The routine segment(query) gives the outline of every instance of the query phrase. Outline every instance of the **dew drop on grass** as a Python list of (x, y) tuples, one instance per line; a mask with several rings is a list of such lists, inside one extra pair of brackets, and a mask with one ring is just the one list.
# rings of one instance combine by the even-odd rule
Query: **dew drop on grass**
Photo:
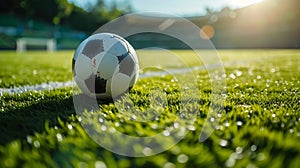
[(250, 150), (253, 152), (257, 150), (257, 146), (255, 145), (251, 145)]
[(240, 105), (245, 108), (250, 108), (251, 106), (252, 105), (242, 104), (244, 105)]
[(164, 164), (163, 168), (175, 168), (177, 166), (175, 164), (171, 162), (168, 162)]
[(274, 123), (278, 123), (280, 121), (278, 117), (274, 117), (274, 120), (271, 121)]
[(175, 129), (179, 128), (179, 123), (175, 122), (173, 125)]
[(217, 130), (222, 130), (224, 128), (220, 125), (218, 125), (214, 128)]
[(63, 139), (62, 135), (59, 133), (57, 133), (56, 136), (58, 141), (61, 142)]
[(177, 161), (180, 163), (186, 163), (188, 160), (189, 159), (187, 155), (185, 154), (181, 154), (177, 157)]
[(194, 126), (190, 126), (187, 128), (191, 131), (195, 131), (196, 129), (196, 127)]
[(118, 126), (119, 128), (120, 124), (119, 122), (115, 122), (114, 124), (117, 128)]
[(242, 71), (236, 70), (235, 71), (236, 76), (238, 76), (238, 77), (242, 75)]
[(228, 121), (224, 123), (225, 128), (226, 127), (229, 127), (230, 125), (230, 123)]
[(225, 147), (228, 145), (228, 141), (223, 139), (220, 139), (219, 144), (220, 146)]
[(103, 123), (105, 121), (101, 118), (100, 118), (97, 120), (101, 123)]
[(132, 120), (136, 120), (137, 118), (137, 116), (136, 115), (132, 115), (131, 118)]
[(106, 164), (104, 162), (100, 161), (96, 161), (95, 164), (95, 168), (107, 168)]
[(30, 144), (32, 144), (32, 138), (29, 136), (27, 136), (27, 142)]
[(241, 147), (237, 147), (236, 149), (236, 153), (239, 154), (241, 154), (243, 152), (243, 148)]
[(158, 127), (158, 125), (154, 123), (155, 124), (151, 124), (151, 128), (153, 129), (157, 129)]
[(276, 71), (275, 68), (273, 68), (269, 71), (272, 73), (274, 73)]
[(232, 79), (236, 79), (236, 76), (232, 73), (228, 76)]
[(102, 131), (106, 131), (107, 129), (108, 128), (104, 125), (100, 125), (102, 126), (100, 127)]
[(164, 136), (169, 136), (170, 134), (171, 133), (167, 130), (163, 131), (163, 133)]
[(242, 121), (238, 121), (236, 122), (237, 126), (242, 126), (243, 125)]
[(176, 134), (180, 137), (181, 137), (185, 135), (186, 131), (185, 132), (185, 127), (181, 126), (183, 127), (180, 127), (180, 131)]
[(33, 70), (32, 74), (35, 75), (37, 75), (37, 70)]
[(37, 140), (36, 139), (33, 143), (34, 147), (39, 148), (40, 146), (40, 142)]
[(70, 124), (68, 124), (68, 129), (71, 130), (73, 129), (73, 126)]
[(146, 156), (148, 156), (152, 154), (152, 149), (148, 147), (145, 147), (142, 152), (144, 152), (142, 153)]

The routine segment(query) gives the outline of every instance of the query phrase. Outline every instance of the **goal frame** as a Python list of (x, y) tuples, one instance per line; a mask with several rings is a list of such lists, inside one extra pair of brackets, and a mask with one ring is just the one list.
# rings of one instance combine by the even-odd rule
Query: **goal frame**
[(17, 44), (16, 51), (19, 52), (26, 52), (27, 50), (26, 46), (28, 45), (35, 46), (46, 46), (47, 48), (47, 52), (52, 52), (56, 51), (56, 40), (52, 38), (33, 38), (23, 37), (25, 38), (21, 38), (17, 39), (16, 44)]

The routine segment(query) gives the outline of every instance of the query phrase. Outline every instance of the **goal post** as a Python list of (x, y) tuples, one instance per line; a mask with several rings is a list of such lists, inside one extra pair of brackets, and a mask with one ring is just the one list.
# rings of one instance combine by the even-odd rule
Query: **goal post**
[(16, 44), (17, 44), (16, 51), (19, 52), (23, 52), (27, 50), (26, 46), (28, 45), (35, 46), (45, 46), (47, 47), (47, 51), (50, 52), (56, 51), (56, 40), (51, 38), (47, 39), (48, 38), (29, 38), (25, 37), (23, 38), (18, 38)]

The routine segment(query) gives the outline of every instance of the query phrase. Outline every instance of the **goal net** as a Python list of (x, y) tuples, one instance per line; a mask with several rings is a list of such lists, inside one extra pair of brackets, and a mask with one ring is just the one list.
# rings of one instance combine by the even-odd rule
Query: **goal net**
[(27, 50), (27, 46), (41, 47), (45, 47), (45, 45), (48, 52), (52, 52), (56, 50), (56, 41), (55, 39), (39, 38), (19, 38), (16, 43), (17, 43), (16, 51), (19, 52), (23, 52)]

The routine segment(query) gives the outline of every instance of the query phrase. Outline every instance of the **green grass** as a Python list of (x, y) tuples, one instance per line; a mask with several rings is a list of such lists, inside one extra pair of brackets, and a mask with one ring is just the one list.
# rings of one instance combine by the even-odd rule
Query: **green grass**
[(0, 51), (0, 60), (1, 64), (0, 71), (0, 88), (8, 87), (37, 84), (45, 82), (54, 81), (66, 81), (72, 79), (72, 71), (71, 67), (73, 52), (68, 51), (66, 52), (48, 53), (41, 51), (22, 53), (17, 54), (13, 51)]
[[(13, 51), (0, 51), (0, 88), (6, 88), (19, 86), (39, 84), (44, 82), (59, 81), (65, 81), (72, 80), (72, 71), (71, 67), (74, 51), (61, 51), (53, 53), (47, 53), (43, 51), (39, 51), (23, 53), (17, 53)], [(161, 71), (162, 69), (175, 68), (180, 68), (203, 65), (202, 61), (192, 50), (174, 50), (170, 51), (158, 50), (138, 50), (138, 54), (140, 61), (140, 67), (142, 72), (151, 71)], [(204, 51), (206, 50), (200, 52), (201, 56), (205, 56), (208, 54), (217, 54), (221, 57), (222, 61), (242, 60), (262, 58), (267, 58), (271, 56), (284, 55), (292, 55), (296, 52), (292, 50), (254, 50), (250, 52), (247, 50), (238, 50), (234, 51), (230, 50), (224, 50), (217, 53), (214, 51)], [(154, 64), (157, 68), (151, 68)]]
[[(110, 100), (99, 101), (101, 112), (87, 112), (80, 116), (75, 113), (73, 103), (71, 88), (56, 89), (51, 91), (31, 92), (18, 95), (3, 94), (0, 98), (0, 161), (3, 167), (93, 167), (104, 164), (108, 167), (225, 167), (298, 167), (300, 163), (300, 150), (299, 146), (300, 134), (300, 98), (299, 94), (300, 80), (300, 50), (226, 50), (218, 52), (224, 61), (248, 60), (258, 59), (255, 61), (245, 61), (225, 67), (226, 73), (226, 86), (227, 94), (224, 108), (217, 127), (211, 136), (201, 144), (198, 140), (200, 132), (208, 113), (208, 108), (211, 104), (210, 95), (211, 88), (207, 71), (200, 71), (196, 72), (200, 94), (191, 94), (190, 98), (198, 98), (198, 102), (190, 102), (187, 107), (193, 109), (199, 108), (194, 126), (181, 141), (170, 149), (157, 155), (139, 158), (134, 158), (117, 155), (96, 144), (85, 132), (78, 120), (86, 119), (91, 123), (97, 123), (99, 118), (105, 114), (107, 121), (112, 124), (118, 124), (117, 130), (124, 133), (135, 136), (149, 136), (162, 132), (166, 126), (171, 126), (178, 115), (180, 100), (180, 89), (169, 76), (140, 79), (129, 95), (138, 110), (150, 108), (148, 96), (152, 88), (160, 88), (166, 93), (167, 105), (165, 109), (157, 108), (155, 112), (162, 112), (158, 119), (144, 123), (130, 119), (116, 108)], [(52, 81), (62, 81), (71, 80), (71, 52), (61, 52), (54, 54), (48, 54), (40, 52), (30, 52), (23, 56), (8, 52), (5, 54), (1, 52), (0, 57), (5, 66), (1, 67), (1, 87), (6, 87)], [(196, 64), (190, 51), (173, 51), (179, 55), (186, 56), (185, 63), (189, 65), (201, 65), (201, 60)], [(39, 78), (32, 74), (33, 69), (49, 75), (48, 79)], [(176, 68), (186, 66), (182, 64), (168, 62), (164, 67)], [(150, 61), (155, 59), (150, 59), (141, 63), (143, 68), (150, 65)], [(14, 67), (22, 62), (23, 75), (18, 68)], [(6, 74), (15, 74), (15, 80)], [(190, 74), (183, 74), (178, 76), (192, 77)], [(188, 157), (187, 161), (182, 163), (182, 158)], [(258, 58), (264, 58), (260, 62)], [(162, 140), (161, 144), (167, 143)], [(5, 60), (3, 55), (7, 55)]]

